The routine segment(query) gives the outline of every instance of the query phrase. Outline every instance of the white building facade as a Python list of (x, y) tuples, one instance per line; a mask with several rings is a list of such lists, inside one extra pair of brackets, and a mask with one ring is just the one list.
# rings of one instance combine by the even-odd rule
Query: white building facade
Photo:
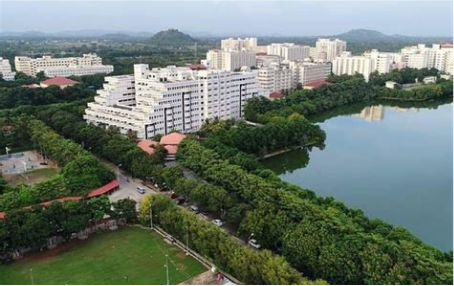
[(291, 64), (293, 72), (295, 86), (299, 83), (303, 86), (307, 84), (319, 81), (326, 80), (331, 74), (332, 67), (330, 63), (321, 63), (301, 62), (297, 62)]
[(246, 50), (255, 50), (257, 47), (257, 38), (243, 38), (245, 39), (239, 38), (229, 38), (227, 39), (221, 40), (221, 49), (224, 50), (239, 50), (237, 51)]
[(11, 66), (8, 59), (4, 59), (0, 57), (0, 75), (3, 80), (7, 81), (11, 81), (15, 79), (15, 72), (12, 72)]
[(332, 61), (332, 70), (333, 74), (338, 75), (346, 74), (351, 75), (358, 73), (363, 75), (366, 82), (368, 82), (371, 74), (374, 70), (373, 59), (363, 56), (352, 56), (351, 52), (345, 52), (340, 56), (336, 58), (336, 59)]
[(261, 89), (265, 95), (269, 95), (273, 92), (277, 92), (290, 90), (294, 86), (293, 75), (292, 71), (287, 67), (276, 64), (266, 66), (262, 67), (257, 70), (257, 79)]
[(254, 51), (244, 50), (240, 51), (236, 50), (209, 50), (206, 56), (206, 60), (201, 62), (210, 68), (228, 71), (237, 71), (244, 67), (249, 68), (256, 66), (256, 54)]
[(347, 50), (347, 42), (337, 39), (333, 40), (329, 39), (318, 39), (316, 43), (315, 52), (313, 55), (314, 60), (320, 60), (329, 62), (333, 61), (336, 57), (340, 56), (343, 52)]
[(109, 73), (113, 71), (113, 65), (102, 65), (102, 59), (95, 54), (85, 54), (81, 57), (57, 58), (53, 58), (49, 56), (44, 56), (40, 58), (33, 59), (28, 57), (19, 56), (15, 57), (15, 64), (16, 70), (24, 73), (30, 76), (36, 76), (37, 73), (42, 72), (47, 76), (51, 76), (90, 75), (98, 73)]
[(134, 65), (134, 75), (124, 76), (106, 77), (106, 83), (103, 90), (98, 91), (95, 101), (88, 104), (84, 117), (88, 123), (106, 126), (117, 126), (124, 135), (130, 130), (137, 132), (138, 138), (146, 139), (158, 134), (167, 134), (173, 131), (178, 131), (187, 133), (198, 131), (204, 120), (217, 118), (221, 119), (242, 118), (246, 99), (262, 94), (254, 73), (248, 72), (234, 72), (219, 70), (203, 70), (195, 71), (188, 68), (171, 66), (161, 69), (149, 69), (147, 65)]
[(272, 44), (267, 46), (267, 54), (270, 55), (276, 55), (281, 57), (285, 60), (293, 61), (298, 60), (302, 60), (306, 58), (309, 58), (310, 54), (310, 47), (308, 46), (304, 46), (296, 45), (292, 43), (274, 43)]

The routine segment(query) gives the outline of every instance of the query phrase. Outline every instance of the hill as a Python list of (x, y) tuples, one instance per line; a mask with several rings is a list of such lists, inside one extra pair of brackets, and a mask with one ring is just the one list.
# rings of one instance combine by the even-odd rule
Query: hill
[(151, 37), (150, 40), (151, 44), (155, 45), (164, 46), (170, 46), (174, 47), (183, 46), (193, 45), (193, 44), (198, 41), (196, 40), (190, 36), (181, 32), (176, 29), (170, 29), (163, 31), (159, 32)]

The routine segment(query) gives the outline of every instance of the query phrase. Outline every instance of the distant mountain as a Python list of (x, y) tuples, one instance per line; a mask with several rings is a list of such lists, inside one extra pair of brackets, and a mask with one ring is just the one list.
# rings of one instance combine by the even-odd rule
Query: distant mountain
[(418, 37), (413, 36), (393, 35), (387, 35), (375, 30), (361, 29), (354, 29), (344, 33), (332, 36), (349, 42), (367, 42), (371, 43), (376, 42), (404, 42), (421, 40), (422, 41), (427, 40), (434, 41), (453, 40), (449, 37), (430, 37), (416, 36)]
[(181, 46), (186, 46), (194, 44), (197, 40), (186, 34), (181, 32), (176, 29), (169, 29), (167, 30), (158, 32), (150, 38), (150, 42), (155, 45), (168, 46), (174, 46), (172, 47)]

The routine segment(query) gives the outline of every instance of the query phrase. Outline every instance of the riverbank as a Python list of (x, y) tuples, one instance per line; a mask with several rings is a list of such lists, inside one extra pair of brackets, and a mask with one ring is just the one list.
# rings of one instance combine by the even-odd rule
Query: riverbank
[(258, 161), (263, 160), (276, 156), (287, 153), (291, 151), (316, 146), (323, 143), (319, 142), (310, 142), (310, 143), (300, 146), (296, 146), (289, 148), (284, 149), (273, 152), (260, 157), (258, 157)]

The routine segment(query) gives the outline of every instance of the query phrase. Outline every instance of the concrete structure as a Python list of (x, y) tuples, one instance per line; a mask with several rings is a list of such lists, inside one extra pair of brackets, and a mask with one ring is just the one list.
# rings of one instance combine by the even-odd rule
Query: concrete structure
[(427, 76), (423, 78), (423, 83), (426, 84), (436, 83), (437, 81), (437, 77), (435, 76)]
[(333, 40), (329, 39), (318, 39), (316, 43), (316, 47), (315, 54), (313, 58), (317, 60), (323, 60), (329, 62), (333, 61), (336, 57), (340, 56), (342, 52), (346, 51), (347, 47), (347, 43), (344, 41), (337, 39)]
[(138, 138), (147, 139), (157, 134), (168, 134), (174, 131), (188, 133), (198, 131), (204, 120), (217, 118), (221, 119), (242, 118), (245, 101), (251, 97), (261, 95), (261, 93), (255, 74), (250, 72), (234, 72), (208, 69), (204, 70), (192, 70), (187, 67), (168, 66), (167, 68), (155, 68), (150, 70), (148, 65), (139, 64), (134, 66), (134, 75), (107, 77), (104, 89), (99, 91), (94, 102), (88, 104), (84, 117), (88, 123), (106, 126), (117, 126), (121, 133), (125, 134), (130, 130), (136, 132)]
[(245, 39), (239, 38), (229, 38), (227, 39), (221, 40), (221, 49), (224, 50), (235, 50), (239, 51), (244, 50), (254, 50), (257, 46), (257, 38), (243, 38)]
[(235, 71), (239, 70), (244, 67), (249, 68), (256, 66), (256, 54), (254, 51), (242, 50), (243, 51), (231, 50), (227, 51), (223, 50), (211, 50), (207, 52), (206, 61), (202, 61), (202, 65), (203, 64), (210, 68), (215, 69), (229, 71)]
[(11, 66), (8, 59), (4, 59), (0, 57), (0, 76), (3, 80), (7, 81), (11, 81), (15, 79), (15, 72), (12, 72)]
[(270, 55), (276, 55), (281, 57), (286, 60), (293, 61), (298, 60), (302, 60), (306, 58), (309, 58), (310, 54), (310, 47), (308, 46), (302, 46), (296, 45), (292, 43), (274, 43), (272, 44), (267, 46), (267, 54)]
[(408, 67), (420, 69), (425, 68), (437, 68), (440, 72), (448, 74), (453, 74), (453, 50), (452, 45), (440, 44), (433, 44), (432, 47), (427, 47), (423, 44), (418, 44), (420, 45), (406, 47), (401, 50), (402, 59)]
[(371, 51), (364, 53), (364, 56), (372, 60), (372, 71), (377, 71), (381, 74), (385, 74), (390, 72), (393, 66), (395, 57), (388, 53), (382, 53), (375, 49), (371, 50)]
[(40, 83), (40, 87), (45, 88), (52, 86), (56, 86), (60, 88), (60, 89), (64, 89), (64, 88), (76, 85), (78, 82), (67, 78), (61, 77), (54, 77), (41, 82)]
[(316, 63), (308, 62), (302, 61), (304, 62), (291, 62), (290, 67), (293, 72), (294, 84), (295, 88), (298, 83), (303, 86), (307, 84), (315, 82), (322, 81), (326, 79), (330, 76), (332, 67), (330, 63)]
[(272, 93), (277, 91), (277, 92), (290, 90), (293, 86), (293, 76), (292, 72), (289, 68), (284, 66), (280, 66), (280, 65), (276, 63), (270, 65), (259, 68), (257, 72), (257, 79), (261, 89), (266, 96), (268, 96)]
[(17, 71), (20, 71), (30, 76), (36, 76), (37, 73), (42, 72), (48, 76), (92, 75), (98, 73), (109, 73), (113, 71), (113, 66), (109, 65), (102, 65), (102, 59), (95, 54), (85, 54), (81, 57), (59, 58), (53, 58), (49, 56), (43, 56), (42, 58), (32, 59), (33, 58), (19, 56), (15, 58), (15, 66)]
[(258, 54), (256, 56), (256, 66), (257, 68), (264, 67), (274, 64), (280, 64), (283, 60), (283, 58), (277, 55)]
[(344, 52), (341, 56), (337, 57), (332, 63), (332, 70), (333, 74), (338, 75), (346, 74), (351, 75), (358, 73), (363, 75), (366, 82), (369, 81), (370, 75), (374, 70), (373, 60), (364, 56), (352, 56), (351, 52)]
[(385, 87), (390, 89), (394, 89), (396, 87), (397, 83), (393, 81), (386, 81), (385, 83)]

